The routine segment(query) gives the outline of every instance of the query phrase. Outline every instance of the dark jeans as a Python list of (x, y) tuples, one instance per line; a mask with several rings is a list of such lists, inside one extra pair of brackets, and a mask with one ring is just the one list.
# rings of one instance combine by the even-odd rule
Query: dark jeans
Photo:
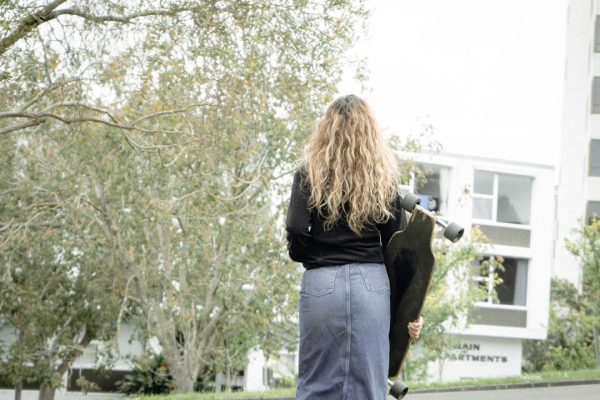
[(387, 393), (387, 377), (389, 356), (390, 294), (388, 277), (383, 263), (354, 263), (338, 266), (326, 266), (305, 271), (301, 283), (299, 376), (296, 400), (385, 400)]

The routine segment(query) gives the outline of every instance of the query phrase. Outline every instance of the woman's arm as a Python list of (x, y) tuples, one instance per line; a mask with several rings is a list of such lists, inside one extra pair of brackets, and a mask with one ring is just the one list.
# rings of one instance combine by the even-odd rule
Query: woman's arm
[(398, 194), (392, 205), (393, 205), (393, 210), (394, 216), (389, 218), (387, 222), (377, 225), (380, 232), (381, 238), (382, 251), (384, 255), (391, 236), (397, 231), (405, 229), (407, 224), (405, 212), (401, 207), (402, 196)]
[(286, 228), (288, 245), (287, 245), (289, 256), (293, 261), (302, 262), (303, 257), (310, 246), (311, 240), (311, 214), (308, 208), (308, 192), (305, 188), (301, 187), (301, 173), (298, 169), (294, 175), (291, 196), (286, 221)]

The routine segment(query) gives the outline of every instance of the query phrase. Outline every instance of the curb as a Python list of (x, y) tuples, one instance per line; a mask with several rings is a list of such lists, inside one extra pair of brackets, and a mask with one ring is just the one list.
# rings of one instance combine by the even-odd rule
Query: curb
[(431, 389), (418, 389), (412, 390), (409, 392), (415, 394), (420, 393), (453, 392), (472, 391), (496, 390), (511, 389), (530, 388), (549, 387), (564, 386), (579, 385), (600, 384), (600, 380), (595, 380), (559, 381), (528, 382), (521, 383), (481, 385), (479, 386), (466, 386), (449, 388)]
[[(429, 393), (448, 392), (480, 391), (491, 390), (517, 389), (526, 388), (552, 387), (559, 386), (585, 385), (594, 384), (600, 384), (600, 379), (596, 380), (559, 381), (551, 381), (507, 384), (497, 384), (474, 386), (468, 387), (468, 386), (448, 388), (432, 389), (420, 389), (410, 390), (409, 394)], [(294, 400), (294, 397), (280, 397), (276, 398), (270, 397), (260, 397), (256, 398), (248, 398), (242, 400)]]

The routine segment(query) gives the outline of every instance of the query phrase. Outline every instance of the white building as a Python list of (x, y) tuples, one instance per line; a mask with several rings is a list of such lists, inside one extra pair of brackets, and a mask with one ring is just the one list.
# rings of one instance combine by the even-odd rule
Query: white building
[(460, 337), (462, 349), (468, 349), (467, 353), (445, 362), (441, 373), (433, 363), (430, 369), (431, 379), (454, 380), (481, 377), (520, 375), (522, 360), (522, 341), (526, 339), (546, 339), (549, 314), (549, 298), (554, 246), (555, 175), (553, 166), (500, 160), (453, 154), (443, 154), (434, 156), (414, 155), (415, 161), (429, 169), (427, 184), (413, 189), (424, 198), (422, 203), (463, 226), (467, 238), (473, 226), (477, 226), (493, 244), (486, 249), (486, 257), (499, 256), (503, 258), (505, 271), (500, 273), (503, 283), (495, 288), (499, 300), (495, 303), (491, 295), (494, 281), (492, 275), (475, 278), (489, 287), (489, 295), (486, 301), (479, 303), (469, 318), (470, 324), (466, 329), (452, 332)]
[(581, 271), (575, 259), (564, 247), (564, 240), (569, 237), (572, 230), (579, 227), (595, 215), (600, 216), (600, 15), (600, 0), (570, 0), (568, 13), (562, 135), (557, 211), (558, 220), (557, 229), (557, 240), (554, 273), (557, 277), (568, 279), (579, 287), (581, 278)]

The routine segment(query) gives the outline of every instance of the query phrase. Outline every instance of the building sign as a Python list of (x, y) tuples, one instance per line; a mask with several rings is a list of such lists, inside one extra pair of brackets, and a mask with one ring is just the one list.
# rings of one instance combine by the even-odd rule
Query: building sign
[(486, 353), (481, 351), (481, 344), (476, 342), (461, 342), (449, 355), (448, 359), (451, 361), (482, 362), (491, 363), (507, 363), (509, 359), (508, 355)]
[(441, 362), (433, 362), (428, 365), (428, 377), (433, 380), (448, 381), (494, 377), (516, 376), (521, 374), (522, 348), (522, 343), (520, 339), (478, 336), (458, 336), (459, 341), (457, 346), (448, 350), (448, 356)]

